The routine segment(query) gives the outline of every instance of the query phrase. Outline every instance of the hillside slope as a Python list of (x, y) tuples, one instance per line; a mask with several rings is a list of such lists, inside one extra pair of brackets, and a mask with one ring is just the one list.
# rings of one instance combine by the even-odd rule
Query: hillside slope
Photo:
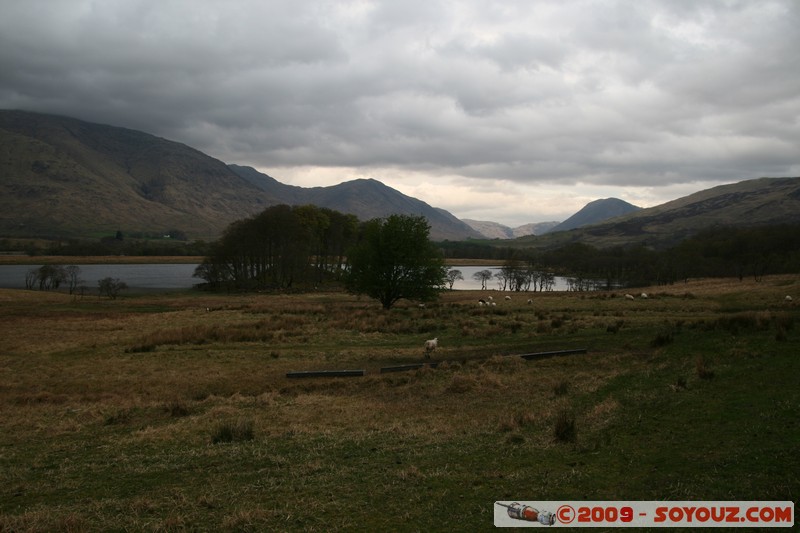
[(233, 221), (255, 214), (272, 205), (283, 203), (294, 205), (310, 203), (352, 214), (363, 220), (396, 213), (422, 215), (431, 223), (431, 238), (456, 240), (480, 236), (451, 214), (405, 195), (374, 180), (356, 180), (331, 187), (303, 188), (284, 184), (251, 168), (226, 164), (188, 146), (134, 130), (85, 122), (73, 118), (18, 111), (0, 111), (0, 237), (40, 237), (51, 238), (94, 237), (122, 232), (160, 234), (177, 230), (191, 238), (214, 239)]
[(534, 235), (541, 235), (550, 231), (560, 223), (556, 221), (531, 223), (513, 228), (496, 222), (488, 221), (482, 221), (470, 219), (461, 219), (467, 224), (482, 235), (484, 238), (493, 239), (512, 239), (525, 236)]
[(568, 230), (601, 222), (630, 213), (640, 210), (641, 208), (617, 198), (608, 198), (593, 201), (587, 204), (580, 210), (566, 220), (555, 226), (550, 231), (555, 232)]
[(580, 242), (599, 247), (622, 246), (634, 244), (644, 244), (656, 248), (670, 246), (705, 229), (720, 227), (742, 227), (800, 223), (800, 177), (785, 178), (759, 178), (707, 189), (673, 201), (616, 218), (611, 221), (571, 230), (553, 233), (540, 237), (535, 241), (528, 239), (518, 239), (517, 246), (555, 247), (574, 242)]
[(28, 235), (70, 237), (113, 232), (117, 230), (155, 232), (179, 229), (194, 238), (214, 237), (230, 222), (263, 209), (274, 202), (267, 194), (229, 170), (225, 164), (185, 145), (133, 130), (84, 122), (70, 118), (14, 111), (0, 112), (0, 231), (4, 235)]
[(431, 238), (436, 241), (447, 240), (462, 240), (468, 238), (481, 238), (480, 234), (445, 210), (433, 207), (422, 201), (403, 194), (375, 179), (357, 179), (326, 187), (302, 188), (283, 184), (272, 178), (249, 167), (230, 165), (231, 169), (283, 203), (293, 205), (312, 204), (355, 215), (362, 220), (387, 217), (392, 214), (402, 214), (424, 216), (431, 226)]

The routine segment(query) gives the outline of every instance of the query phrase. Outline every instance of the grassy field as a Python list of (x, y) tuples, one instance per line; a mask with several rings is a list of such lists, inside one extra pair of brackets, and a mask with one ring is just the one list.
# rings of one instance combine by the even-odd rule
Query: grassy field
[[(495, 500), (797, 500), (800, 489), (800, 339), (797, 306), (783, 300), (788, 293), (800, 297), (800, 276), (781, 276), (761, 281), (708, 280), (648, 289), (649, 299), (626, 300), (622, 293), (514, 293), (510, 302), (497, 292), (453, 292), (422, 309), (411, 303), (385, 312), (374, 302), (339, 293), (295, 295), (214, 295), (202, 293), (126, 294), (116, 300), (0, 289), (0, 531), (100, 531), (123, 530), (264, 531), (268, 530), (477, 531), (492, 529)], [(439, 338), (438, 367), (382, 374), (381, 367), (425, 362), (424, 339)], [(288, 379), (286, 372), (314, 369), (365, 369), (365, 377)], [(587, 353), (527, 361), (514, 354), (582, 348)], [(492, 294), (497, 307), (477, 307), (477, 299)]]

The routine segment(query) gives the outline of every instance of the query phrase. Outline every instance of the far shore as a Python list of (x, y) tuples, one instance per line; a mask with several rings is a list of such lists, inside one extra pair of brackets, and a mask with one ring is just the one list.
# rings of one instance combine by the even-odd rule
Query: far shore
[(198, 264), (204, 260), (204, 256), (39, 256), (17, 255), (0, 255), (0, 265), (31, 265), (54, 264), (73, 264), (77, 265), (84, 264)]
[[(54, 264), (72, 264), (76, 265), (85, 264), (200, 264), (205, 258), (201, 256), (45, 256), (9, 255), (0, 254), (0, 265), (31, 265)], [(503, 262), (496, 259), (446, 259), (445, 263), (449, 266), (495, 266)]]

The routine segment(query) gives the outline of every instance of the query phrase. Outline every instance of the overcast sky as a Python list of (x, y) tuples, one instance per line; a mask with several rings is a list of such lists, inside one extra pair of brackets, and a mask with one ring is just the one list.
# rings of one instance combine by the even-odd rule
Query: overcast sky
[(329, 185), (368, 176), (462, 218), (491, 220), (513, 226), (531, 222), (564, 219), (592, 200), (614, 196), (647, 208), (711, 186), (765, 176), (800, 176), (800, 2), (794, 0), (462, 1), (426, 0), (371, 1), (273, 0), (2, 0), (0, 7), (0, 108), (51, 112), (140, 130), (187, 144), (225, 162), (252, 166), (286, 183), (304, 186)]

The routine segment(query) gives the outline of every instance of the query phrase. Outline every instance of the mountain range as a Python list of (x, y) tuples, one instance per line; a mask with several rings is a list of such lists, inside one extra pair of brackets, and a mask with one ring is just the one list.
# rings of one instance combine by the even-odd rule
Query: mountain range
[(436, 240), (462, 240), (468, 238), (482, 238), (481, 234), (445, 210), (432, 207), (423, 201), (407, 196), (375, 179), (358, 179), (331, 186), (306, 188), (287, 185), (250, 167), (235, 165), (228, 165), (231, 170), (272, 197), (279, 200), (275, 203), (298, 205), (311, 204), (353, 214), (362, 220), (377, 218), (383, 218), (396, 213), (425, 216), (431, 226), (431, 237)]
[(303, 188), (285, 184), (250, 167), (224, 163), (186, 145), (130, 129), (90, 123), (73, 118), (20, 111), (0, 111), (0, 237), (81, 238), (111, 235), (118, 231), (162, 234), (179, 232), (192, 239), (216, 239), (229, 224), (276, 204), (313, 204), (356, 215), (361, 221), (397, 213), (425, 216), (430, 223), (432, 240), (507, 239), (516, 246), (557, 246), (576, 241), (603, 247), (639, 243), (657, 246), (666, 245), (708, 227), (800, 223), (800, 178), (761, 178), (712, 188), (645, 210), (613, 197), (592, 202), (564, 222), (545, 222), (512, 228), (490, 221), (461, 221), (450, 213), (403, 194), (374, 179), (353, 180), (328, 187)]
[(705, 229), (732, 227), (749, 227), (775, 225), (800, 224), (800, 177), (760, 178), (710, 188), (654, 207), (642, 209), (598, 223), (565, 231), (552, 232), (538, 238), (524, 237), (517, 240), (516, 245), (549, 248), (559, 247), (570, 243), (579, 242), (601, 248), (639, 244), (655, 248), (666, 248)]
[(255, 214), (274, 204), (314, 204), (353, 214), (362, 220), (398, 213), (425, 216), (431, 225), (431, 238), (435, 240), (459, 240), (484, 237), (448, 212), (406, 195), (375, 180), (353, 180), (329, 187), (302, 188), (286, 185), (251, 168), (226, 164), (185, 145), (131, 129), (90, 123), (73, 118), (18, 111), (0, 111), (0, 236), (66, 238), (114, 234), (118, 229), (125, 232), (168, 233), (179, 231), (191, 238), (215, 239), (233, 221)]
[(513, 239), (533, 235), (543, 235), (551, 232), (564, 231), (605, 221), (612, 218), (634, 212), (641, 208), (617, 198), (607, 198), (593, 201), (589, 203), (576, 213), (563, 222), (553, 221), (547, 222), (531, 223), (513, 228), (491, 221), (481, 221), (469, 219), (462, 220), (488, 239)]
[(558, 221), (531, 223), (519, 226), (513, 228), (493, 221), (482, 221), (470, 219), (461, 219), (467, 224), (486, 238), (491, 239), (514, 239), (520, 237), (532, 235), (543, 235), (559, 224)]

